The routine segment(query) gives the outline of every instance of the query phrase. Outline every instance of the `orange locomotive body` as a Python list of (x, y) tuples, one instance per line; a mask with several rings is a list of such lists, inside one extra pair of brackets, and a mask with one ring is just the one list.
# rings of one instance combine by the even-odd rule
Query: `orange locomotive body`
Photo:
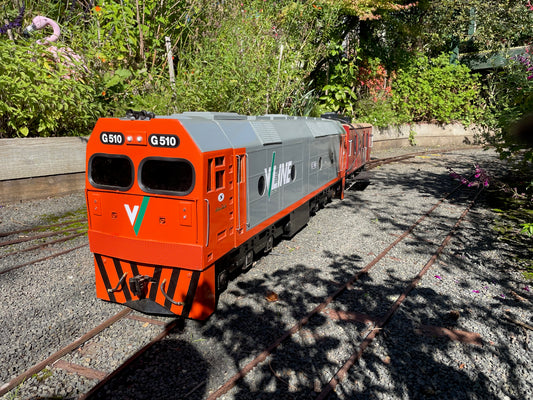
[(370, 155), (371, 127), (353, 125), (330, 120), (279, 116), (246, 117), (235, 114), (213, 113), (187, 113), (169, 116), (148, 116), (144, 113), (133, 113), (124, 118), (102, 118), (97, 123), (87, 145), (86, 197), (88, 212), (90, 250), (94, 253), (97, 296), (103, 300), (120, 303), (148, 314), (173, 315), (202, 320), (214, 313), (218, 295), (225, 287), (230, 272), (250, 265), (257, 254), (270, 250), (276, 238), (292, 236), (307, 223), (310, 214), (335, 194), (342, 196), (346, 179), (358, 175)]

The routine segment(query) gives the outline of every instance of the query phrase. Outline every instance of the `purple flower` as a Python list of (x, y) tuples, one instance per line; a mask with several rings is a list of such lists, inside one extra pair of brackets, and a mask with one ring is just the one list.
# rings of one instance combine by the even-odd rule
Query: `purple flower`
[(435, 278), (440, 279), (438, 280), (442, 279), (441, 276), (437, 275), (435, 275)]
[(480, 291), (478, 290), (472, 290), (473, 293), (480, 293)]
[(477, 187), (482, 184), (485, 188), (489, 186), (489, 182), (490, 180), (487, 172), (482, 168), (478, 164), (474, 165), (475, 172), (474, 177), (476, 178), (472, 181), (470, 181), (461, 175), (457, 173), (448, 167), (449, 173), (452, 178), (460, 181), (464, 185), (468, 187)]
[(529, 286), (525, 286), (523, 289), (528, 292), (530, 291), (530, 290)]
[(14, 28), (22, 26), (23, 14), (24, 16), (25, 8), (25, 3), (23, 3), (21, 9), (20, 7), (19, 13), (15, 20), (11, 22), (7, 22), (6, 25), (0, 26), (0, 34), (5, 34), (10, 29), (14, 29)]

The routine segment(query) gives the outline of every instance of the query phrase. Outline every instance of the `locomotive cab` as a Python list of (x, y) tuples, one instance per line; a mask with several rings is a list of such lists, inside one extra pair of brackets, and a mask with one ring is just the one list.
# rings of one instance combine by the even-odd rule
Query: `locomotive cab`
[[(210, 198), (203, 190), (206, 181), (214, 178), (203, 176), (205, 158), (177, 120), (151, 119), (147, 120), (111, 119), (98, 120), (87, 147), (87, 166), (86, 197), (88, 208), (90, 248), (94, 254), (98, 297), (105, 300), (122, 303), (143, 312), (155, 314), (176, 314), (202, 320), (213, 312), (215, 304), (214, 269), (209, 267), (209, 259), (214, 256), (204, 244), (210, 243), (209, 231), (197, 229), (209, 225), (208, 214), (211, 210), (204, 199)], [(215, 184), (215, 195), (224, 196), (223, 188)], [(223, 187), (226, 177), (219, 175), (215, 178)], [(225, 155), (220, 153), (215, 159), (224, 159)]]

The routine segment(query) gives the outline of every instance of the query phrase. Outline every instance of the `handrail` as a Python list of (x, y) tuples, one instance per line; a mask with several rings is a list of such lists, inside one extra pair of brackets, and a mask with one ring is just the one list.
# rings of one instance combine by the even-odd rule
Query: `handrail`
[(209, 217), (210, 219), (210, 210), (209, 201), (208, 199), (204, 199), (207, 204), (207, 209), (206, 218), (207, 222), (206, 233), (206, 242), (205, 246), (208, 247), (209, 243), (210, 225)]
[(237, 231), (240, 231), (241, 227), (241, 218), (240, 213), (241, 215), (240, 204), (240, 186), (242, 179), (242, 172), (241, 157), (240, 155), (236, 155), (237, 162), (237, 166), (236, 170), (238, 175), (236, 180), (237, 182)]
[(167, 294), (164, 290), (164, 286), (166, 282), (166, 278), (165, 280), (164, 278), (160, 286), (160, 289), (164, 297), (173, 304), (178, 306), (182, 306), (185, 304), (182, 302), (177, 302), (175, 301), (169, 296)]
[[(126, 271), (119, 280), (115, 288), (111, 289), (107, 289), (108, 293), (113, 293), (124, 290), (123, 289), (123, 287), (124, 281), (128, 273)], [(121, 287), (121, 289), (118, 288)]]

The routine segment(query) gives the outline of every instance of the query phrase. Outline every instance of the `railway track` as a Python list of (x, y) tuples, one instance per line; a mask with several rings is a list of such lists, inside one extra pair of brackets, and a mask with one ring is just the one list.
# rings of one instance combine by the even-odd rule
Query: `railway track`
[[(215, 399), (225, 395), (242, 380), (246, 378), (258, 366), (268, 361), (268, 365), (274, 376), (289, 386), (291, 385), (282, 379), (274, 370), (271, 364), (275, 353), (281, 346), (289, 341), (316, 317), (332, 311), (327, 306), (331, 307), (333, 302), (348, 291), (354, 290), (356, 284), (363, 276), (367, 276), (371, 273), (371, 269), (392, 251), (394, 247), (411, 235), (420, 224), (425, 220), (440, 206), (445, 203), (456, 192), (463, 188), (460, 184), (424, 214), (376, 257), (333, 294), (327, 297), (324, 301), (298, 322), (290, 329), (280, 336), (269, 346), (206, 398)], [(410, 283), (406, 286), (383, 317), (363, 316), (363, 320), (372, 321), (372, 325), (366, 329), (363, 339), (357, 350), (335, 374), (319, 393), (318, 398), (326, 398), (331, 390), (335, 390), (336, 385), (345, 377), (348, 370), (357, 360), (361, 358), (365, 349), (386, 325), (411, 291), (433, 264), (444, 249), (473, 205), (480, 192), (478, 192), (465, 208), (442, 242), (426, 264), (414, 277)], [(410, 158), (421, 155), (421, 153), (416, 153), (385, 161), (385, 163)], [(188, 395), (207, 384), (205, 381), (197, 384)], [(344, 310), (343, 315), (350, 314)]]
[[(99, 381), (101, 383), (95, 385), (93, 389), (86, 394), (80, 397), (85, 398), (95, 391), (99, 390), (100, 385), (118, 374), (154, 344), (166, 336), (181, 322), (175, 319), (168, 323), (163, 323), (159, 320), (140, 316), (132, 315), (132, 309), (125, 308), (72, 342), (58, 350), (41, 362), (30, 367), (26, 370), (0, 387), (0, 396), (4, 395), (28, 379), (43, 371), (46, 367), (63, 369), (65, 371)], [(86, 344), (104, 331), (125, 318), (131, 319), (140, 323), (159, 325), (164, 325), (163, 331), (129, 357), (120, 367), (111, 372), (102, 371), (89, 368), (66, 361), (63, 358)]]
[[(463, 187), (460, 185), (440, 200), (426, 212), (413, 224), (369, 263), (341, 286), (336, 292), (329, 296), (309, 313), (283, 334), (273, 341), (271, 345), (264, 350), (222, 385), (214, 392), (209, 395), (208, 400), (215, 400), (228, 393), (239, 381), (243, 379), (275, 352), (281, 345), (287, 342), (314, 318), (320, 315), (340, 296), (346, 292), (354, 289), (354, 285), (364, 276), (369, 275), (373, 267), (377, 264), (397, 245), (409, 236), (425, 220), (454, 193)], [(326, 385), (319, 392), (317, 399), (326, 399), (330, 393), (346, 375), (355, 362), (362, 357), (365, 350), (384, 327), (412, 290), (426, 273), (443, 251), (480, 194), (481, 190), (476, 193), (474, 199), (470, 201), (440, 245), (425, 265), (404, 289), (383, 317), (366, 316), (366, 321), (373, 321), (371, 327), (366, 330), (362, 340), (352, 355), (332, 377)], [(401, 160), (406, 159), (402, 155)]]
[(433, 154), (444, 154), (459, 150), (462, 148), (451, 148), (449, 149), (443, 149), (438, 151), (432, 150), (417, 152), (407, 153), (395, 156), (373, 159), (367, 162), (367, 169), (373, 169), (380, 166), (396, 162), (400, 162), (414, 158), (421, 157)]
[[(306, 389), (313, 397), (326, 398), (341, 384), (355, 364), (361, 360), (370, 345), (381, 333), (423, 276), (443, 251), (473, 203), (474, 199), (465, 200), (466, 205), (461, 211), (457, 210), (457, 201), (450, 202), (450, 197), (459, 194), (459, 186), (428, 210), (415, 222), (401, 233), (394, 233), (397, 238), (387, 245), (381, 244), (382, 251), (354, 275), (340, 285), (338, 278), (335, 284), (340, 286), (302, 318), (276, 339), (268, 339), (272, 342), (243, 366), (227, 380), (214, 371), (209, 372), (218, 376), (214, 383), (207, 380), (194, 381), (176, 398), (231, 398), (235, 385), (241, 388), (238, 396), (245, 398), (243, 381), (249, 381), (255, 372), (269, 370), (273, 380), (286, 387), (287, 392), (295, 392), (295, 398), (306, 398), (294, 386), (294, 381), (282, 373), (289, 354), (294, 354), (290, 348), (296, 344), (303, 344), (310, 357), (316, 345), (322, 345), (321, 338), (329, 334), (318, 330), (325, 318), (335, 325), (337, 321), (349, 321), (350, 330), (357, 332), (347, 355), (328, 366), (328, 376), (323, 373), (312, 377), (313, 371), (305, 373), (316, 383)], [(154, 332), (151, 339), (147, 339), (124, 357), (120, 366), (105, 370), (91, 367), (76, 368), (76, 360), (68, 355), (86, 347), (99, 335), (91, 336), (89, 332), (83, 335), (87, 340), (73, 342), (67, 346), (69, 354), (63, 355), (64, 348), (32, 367), (59, 369), (73, 373), (92, 376), (92, 388), (80, 398), (107, 398), (109, 385), (121, 380), (132, 368), (136, 368), (140, 357), (152, 346), (170, 335), (175, 337), (176, 327), (182, 323), (173, 319), (168, 324), (159, 320), (150, 321), (144, 317), (134, 315), (127, 309), (121, 309), (113, 323), (102, 329), (101, 334), (126, 318), (143, 324), (150, 324), (159, 329), (159, 333)], [(424, 267), (412, 271), (410, 281), (402, 280), (403, 286), (394, 299), (381, 308), (375, 305), (369, 308), (376, 312), (362, 313), (364, 300), (363, 291), (359, 285), (364, 285), (372, 276), (374, 270), (384, 262), (394, 261), (396, 247), (414, 238), (435, 248)], [(441, 215), (436, 217), (436, 221), (427, 225), (428, 220), (437, 210), (447, 209), (446, 213), (454, 212), (457, 216), (454, 224), (447, 224), (447, 232), (439, 232), (439, 238), (426, 238), (418, 231), (427, 231), (436, 226), (443, 227)], [(29, 376), (36, 375), (35, 369), (31, 369), (25, 377), (21, 375), (9, 383), (12, 390)], [(176, 363), (182, 353), (179, 348), (174, 355)], [(361, 301), (346, 300), (346, 296), (354, 297), (354, 293)], [(0, 389), (0, 396), (8, 392), (5, 384)], [(189, 335), (197, 335), (198, 331), (192, 330)], [(99, 365), (93, 359), (90, 365)], [(413, 153), (410, 158), (421, 154)], [(229, 317), (226, 312), (221, 318)], [(2, 236), (14, 241), (10, 236)], [(213, 325), (217, 324), (215, 315)], [(357, 306), (351, 308), (352, 303)], [(405, 160), (403, 155), (400, 161)]]
[[(84, 243), (65, 249), (62, 244), (82, 236), (85, 236), (87, 232), (87, 222), (86, 218), (78, 218), (76, 219), (69, 219), (62, 222), (23, 229), (19, 229), (11, 231), (0, 232), (0, 261), (3, 265), (0, 268), (0, 276), (11, 271), (15, 270), (55, 258), (86, 246), (89, 244), (86, 239)], [(43, 252), (48, 253), (43, 256)], [(19, 261), (24, 258), (24, 262)]]

